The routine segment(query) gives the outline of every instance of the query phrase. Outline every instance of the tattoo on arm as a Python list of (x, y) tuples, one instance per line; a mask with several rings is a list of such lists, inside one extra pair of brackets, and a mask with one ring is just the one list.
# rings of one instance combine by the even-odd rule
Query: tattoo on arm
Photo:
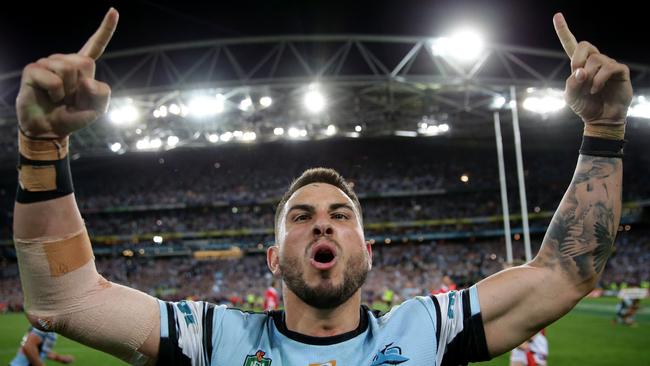
[(614, 242), (621, 214), (622, 159), (581, 155), (572, 182), (550, 224), (540, 251), (541, 264), (554, 268), (558, 267), (580, 282), (593, 278), (601, 273), (605, 266), (607, 260), (614, 248)]

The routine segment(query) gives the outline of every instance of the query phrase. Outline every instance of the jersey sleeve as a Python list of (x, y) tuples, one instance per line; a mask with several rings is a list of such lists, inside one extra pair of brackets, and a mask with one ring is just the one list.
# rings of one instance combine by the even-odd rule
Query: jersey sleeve
[(438, 344), (438, 359), (440, 365), (447, 366), (466, 365), (470, 362), (486, 361), (490, 359), (487, 346), (476, 285), (468, 289), (456, 291), (431, 296), (436, 312), (436, 336)]
[(211, 364), (213, 331), (213, 319), (216, 306), (211, 303), (186, 301), (176, 302), (169, 302), (159, 301), (161, 322), (160, 337), (160, 345), (157, 364), (163, 366), (169, 365), (186, 366), (207, 366)]

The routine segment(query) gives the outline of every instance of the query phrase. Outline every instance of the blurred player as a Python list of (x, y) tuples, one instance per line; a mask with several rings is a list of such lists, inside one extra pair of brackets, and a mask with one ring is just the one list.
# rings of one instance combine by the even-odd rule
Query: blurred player
[(529, 340), (511, 351), (510, 360), (510, 366), (543, 366), (547, 365), (546, 361), (548, 357), (548, 342), (545, 335), (545, 330), (543, 329), (536, 334)]
[(16, 356), (9, 364), (9, 366), (44, 366), (46, 359), (65, 364), (73, 363), (74, 359), (73, 355), (61, 355), (51, 350), (55, 345), (57, 337), (56, 333), (50, 332), (45, 332), (31, 327), (24, 336)]
[(265, 311), (277, 310), (279, 307), (279, 295), (277, 290), (275, 289), (276, 283), (275, 281), (272, 281), (271, 285), (265, 290), (264, 295), (264, 302), (263, 307)]
[(451, 291), (457, 290), (457, 286), (450, 276), (446, 275), (444, 275), (442, 279), (442, 283), (440, 287), (431, 294), (438, 294), (445, 293)]
[(616, 311), (616, 318), (615, 323), (620, 324), (632, 326), (636, 325), (636, 313), (638, 312), (640, 305), (640, 299), (636, 298), (635, 299), (623, 297), (617, 306)]

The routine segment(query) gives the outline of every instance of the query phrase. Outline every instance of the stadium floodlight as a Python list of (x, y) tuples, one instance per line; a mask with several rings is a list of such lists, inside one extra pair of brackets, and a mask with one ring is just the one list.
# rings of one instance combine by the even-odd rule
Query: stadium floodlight
[(207, 135), (208, 142), (215, 143), (219, 141), (219, 135), (214, 133)]
[(179, 142), (179, 138), (176, 136), (172, 135), (167, 138), (167, 145), (170, 147), (175, 147)]
[(549, 88), (541, 92), (532, 91), (530, 94), (534, 94), (525, 98), (523, 104), (523, 108), (532, 112), (541, 114), (543, 115), (555, 112), (560, 110), (566, 106), (563, 95), (563, 91)]
[(244, 132), (241, 138), (242, 141), (249, 142), (256, 140), (256, 133), (251, 131), (247, 131), (249, 132)]
[(431, 43), (431, 48), (434, 55), (442, 57), (449, 57), (462, 62), (468, 62), (477, 59), (484, 49), (484, 43), (483, 39), (478, 31), (471, 29), (462, 29), (455, 32), (454, 31), (450, 37), (442, 37), (434, 39)]
[(171, 104), (169, 107), (169, 113), (176, 115), (179, 115), (181, 112), (181, 107), (176, 104)]
[(168, 113), (168, 110), (166, 106), (164, 105), (163, 105), (159, 107), (159, 111), (160, 117), (166, 117)]
[(110, 144), (110, 150), (113, 152), (119, 152), (122, 147), (121, 143), (117, 142)]
[(162, 140), (159, 138), (155, 138), (150, 141), (150, 147), (154, 149), (160, 148), (162, 145)]
[(491, 108), (497, 110), (503, 108), (503, 107), (506, 103), (506, 98), (502, 96), (498, 96), (494, 98), (490, 106)]
[(161, 244), (163, 241), (163, 237), (158, 235), (154, 235), (156, 236), (153, 236), (153, 242), (157, 244)]
[(355, 129), (355, 132), (360, 133), (362, 130), (363, 129), (361, 125), (356, 125), (354, 129)]
[(328, 136), (332, 136), (336, 134), (337, 130), (336, 126), (331, 124), (329, 125), (328, 125), (325, 131), (325, 134)]
[(150, 147), (150, 142), (148, 137), (144, 137), (146, 138), (141, 139), (136, 142), (136, 149), (141, 150), (149, 149)]
[(360, 134), (357, 132), (348, 132), (344, 134), (346, 135), (344, 136), (352, 138), (356, 138), (360, 137)]
[(464, 183), (467, 183), (469, 180), (469, 176), (466, 174), (462, 174), (460, 177), (460, 181)]
[(449, 131), (450, 128), (448, 124), (444, 123), (438, 126), (439, 130), (441, 133), (445, 133)]
[(127, 104), (120, 107), (117, 107), (109, 113), (109, 118), (114, 124), (119, 125), (124, 125), (129, 124), (139, 119), (139, 112), (137, 108), (131, 104)]
[(237, 130), (233, 132), (233, 137), (237, 139), (241, 139), (243, 136), (243, 131)]
[(233, 137), (233, 133), (229, 131), (222, 133), (219, 137), (219, 139), (224, 142), (226, 142), (230, 141)]
[(306, 129), (302, 129), (294, 127), (290, 127), (292, 128), (289, 128), (288, 133), (289, 137), (292, 138), (306, 137), (307, 136), (307, 132)]
[(153, 111), (153, 117), (155, 118), (159, 118), (161, 117), (160, 113), (161, 112), (157, 109)]
[(243, 111), (247, 111), (252, 107), (253, 103), (250, 97), (248, 97), (240, 101), (239, 105), (239, 109)]
[(284, 133), (284, 129), (281, 127), (275, 127), (273, 131), (274, 135), (279, 136), (283, 135)]
[(190, 100), (189, 105), (189, 113), (196, 117), (206, 117), (215, 115), (223, 112), (224, 108), (225, 98), (222, 94), (217, 94), (216, 97), (204, 96), (197, 96)]
[(639, 96), (634, 98), (632, 103), (628, 111), (628, 116), (633, 117), (650, 119), (650, 102), (643, 96)]
[(271, 106), (273, 101), (272, 102), (272, 98), (268, 96), (264, 96), (260, 98), (259, 103), (261, 106), (265, 108)]
[(304, 100), (305, 108), (312, 113), (317, 113), (323, 110), (325, 106), (325, 98), (321, 92), (319, 91), (317, 86), (311, 85), (309, 91), (305, 95)]

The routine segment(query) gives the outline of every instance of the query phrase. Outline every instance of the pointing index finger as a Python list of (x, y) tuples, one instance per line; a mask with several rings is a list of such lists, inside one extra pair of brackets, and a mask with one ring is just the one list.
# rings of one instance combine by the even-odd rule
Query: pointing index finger
[(96, 32), (92, 35), (78, 53), (78, 54), (92, 58), (96, 60), (102, 55), (112, 36), (117, 26), (119, 15), (116, 9), (110, 8)]
[(571, 32), (562, 14), (558, 13), (554, 15), (553, 20), (554, 27), (558, 37), (567, 55), (571, 58), (577, 45), (577, 40)]

